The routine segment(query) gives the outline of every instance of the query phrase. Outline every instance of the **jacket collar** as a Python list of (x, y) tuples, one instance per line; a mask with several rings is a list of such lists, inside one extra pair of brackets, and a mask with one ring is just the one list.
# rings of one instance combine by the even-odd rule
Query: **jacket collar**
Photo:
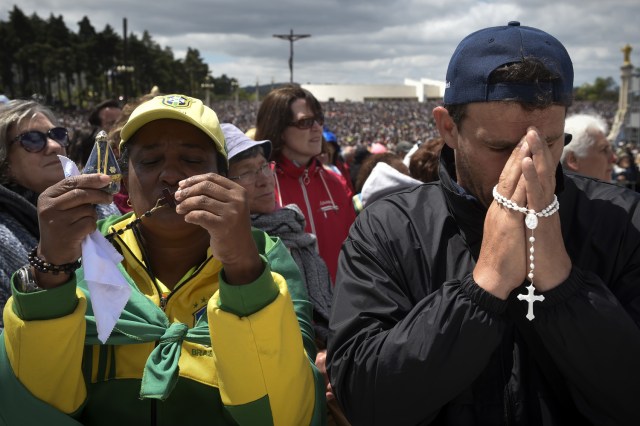
[(280, 153), (277, 157), (276, 162), (276, 170), (278, 174), (283, 174), (297, 179), (305, 173), (305, 170), (310, 176), (317, 174), (322, 168), (320, 161), (316, 158), (312, 159), (312, 161), (306, 166), (298, 166), (292, 161)]
[(440, 159), (439, 176), (445, 199), (447, 203), (447, 209), (456, 222), (467, 245), (474, 259), (478, 259), (482, 237), (483, 225), (487, 210), (476, 198), (469, 194), (456, 183), (456, 177), (454, 155), (454, 151), (445, 144), (442, 149)]

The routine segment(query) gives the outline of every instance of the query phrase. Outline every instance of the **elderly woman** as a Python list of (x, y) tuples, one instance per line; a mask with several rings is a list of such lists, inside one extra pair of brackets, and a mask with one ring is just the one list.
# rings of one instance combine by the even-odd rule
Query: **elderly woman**
[(276, 202), (274, 188), (274, 163), (267, 161), (271, 153), (271, 144), (269, 140), (255, 141), (232, 124), (225, 123), (221, 125), (225, 136), (229, 159), (229, 178), (242, 186), (246, 190), (251, 214), (252, 225), (282, 240), (290, 252), (302, 274), (313, 309), (313, 326), (316, 336), (316, 344), (319, 350), (316, 359), (316, 365), (325, 377), (329, 423), (338, 426), (349, 425), (332, 391), (326, 372), (325, 362), (328, 332), (328, 326), (333, 290), (326, 264), (318, 254), (316, 238), (311, 234), (305, 232), (305, 218), (297, 205), (291, 204), (282, 207)]
[[(20, 419), (27, 414), (34, 424), (191, 424), (246, 425), (263, 424), (301, 425), (322, 423), (324, 414), (323, 379), (312, 364), (315, 356), (309, 306), (298, 269), (282, 243), (251, 227), (245, 189), (226, 177), (227, 163), (224, 139), (216, 114), (199, 100), (181, 95), (159, 96), (136, 107), (121, 132), (120, 161), (133, 212), (97, 223), (92, 205), (110, 201), (111, 196), (101, 189), (111, 181), (104, 174), (87, 174), (65, 179), (42, 192), (40, 213), (41, 233), (36, 253), (13, 277), (13, 294), (5, 311), (6, 327), (0, 343), (0, 416), (10, 424), (21, 424)], [(106, 342), (99, 341), (97, 297), (89, 291), (85, 277), (91, 272), (87, 254), (83, 256), (81, 269), (75, 269), (85, 240), (97, 227), (124, 258), (117, 268), (132, 294)]]
[[(3, 326), (2, 312), (10, 292), (10, 282), (11, 274), (27, 262), (28, 254), (36, 245), (40, 236), (36, 206), (38, 195), (50, 186), (64, 178), (63, 169), (57, 155), (65, 155), (69, 140), (67, 129), (56, 125), (57, 120), (52, 111), (42, 105), (32, 101), (14, 100), (0, 107), (0, 330)], [(98, 216), (103, 217), (118, 212), (114, 205), (98, 206)]]
[(293, 257), (302, 274), (313, 309), (314, 328), (319, 349), (326, 349), (326, 344), (332, 295), (332, 285), (326, 265), (317, 252), (317, 242), (314, 236), (305, 232), (305, 218), (297, 205), (280, 206), (276, 203), (274, 187), (274, 164), (268, 161), (271, 151), (271, 141), (253, 141), (234, 125), (226, 123), (221, 125), (226, 140), (229, 158), (229, 178), (246, 189), (251, 215), (252, 225), (265, 231), (270, 235), (281, 238)]
[(320, 103), (309, 91), (294, 85), (289, 85), (271, 91), (263, 100), (257, 114), (255, 140), (270, 140), (273, 145), (273, 159), (276, 164), (276, 198), (281, 205), (296, 204), (301, 208), (306, 220), (305, 231), (314, 234), (318, 240), (319, 252), (328, 267), (332, 281), (335, 283), (339, 253), (351, 225), (355, 219), (355, 212), (351, 202), (352, 192), (335, 173), (325, 169), (317, 157), (322, 150), (324, 117)]

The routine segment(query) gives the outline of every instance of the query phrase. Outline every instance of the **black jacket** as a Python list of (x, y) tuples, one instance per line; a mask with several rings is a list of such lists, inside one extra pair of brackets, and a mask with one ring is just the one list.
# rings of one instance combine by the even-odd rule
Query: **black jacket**
[(525, 320), (527, 304), (516, 299), (517, 293), (525, 293), (525, 283), (504, 302), (478, 287), (471, 275), (479, 253), (486, 209), (469, 197), (460, 194), (442, 162), (439, 181), (389, 196), (372, 204), (359, 215), (341, 252), (330, 328), (328, 367), (334, 391), (354, 425), (491, 425), (640, 424), (640, 218), (638, 193), (588, 178), (557, 175), (563, 237), (574, 266), (567, 281), (544, 294), (546, 300), (535, 304), (535, 320)]

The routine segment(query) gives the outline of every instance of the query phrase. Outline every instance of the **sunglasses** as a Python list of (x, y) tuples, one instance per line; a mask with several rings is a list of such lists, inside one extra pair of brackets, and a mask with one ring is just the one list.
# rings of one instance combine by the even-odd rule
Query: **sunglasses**
[(38, 131), (29, 131), (16, 136), (13, 140), (14, 142), (18, 141), (23, 148), (28, 152), (37, 153), (43, 150), (47, 144), (49, 138), (53, 140), (63, 147), (67, 147), (69, 143), (68, 134), (68, 129), (61, 127), (54, 127), (45, 133)]
[(296, 121), (289, 123), (289, 126), (293, 126), (299, 129), (304, 130), (311, 129), (316, 121), (321, 127), (324, 123), (324, 115), (321, 113), (313, 117), (302, 118)]

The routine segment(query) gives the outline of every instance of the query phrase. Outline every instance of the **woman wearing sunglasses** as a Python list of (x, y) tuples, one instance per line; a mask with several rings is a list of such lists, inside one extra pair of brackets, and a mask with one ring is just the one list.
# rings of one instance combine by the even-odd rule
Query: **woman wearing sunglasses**
[(338, 257), (341, 247), (355, 218), (355, 213), (351, 201), (352, 193), (335, 173), (324, 168), (317, 157), (322, 152), (323, 128), (324, 118), (320, 103), (310, 92), (295, 85), (290, 85), (272, 91), (263, 100), (258, 112), (255, 136), (256, 140), (270, 140), (273, 145), (272, 158), (275, 162), (276, 177), (275, 182), (276, 199), (280, 205), (295, 204), (299, 206), (306, 219), (306, 232), (314, 234), (317, 238), (319, 251), (329, 270), (332, 282), (335, 282)]
[[(39, 231), (36, 206), (38, 195), (46, 189), (64, 178), (63, 170), (57, 155), (65, 155), (69, 141), (68, 130), (56, 125), (57, 120), (52, 111), (36, 102), (23, 100), (14, 100), (0, 107), (0, 329), (3, 328), (2, 313), (6, 301), (11, 294), (10, 281), (12, 273), (27, 262), (29, 252), (36, 246), (39, 239)], [(97, 207), (99, 218), (118, 213), (114, 205)]]

